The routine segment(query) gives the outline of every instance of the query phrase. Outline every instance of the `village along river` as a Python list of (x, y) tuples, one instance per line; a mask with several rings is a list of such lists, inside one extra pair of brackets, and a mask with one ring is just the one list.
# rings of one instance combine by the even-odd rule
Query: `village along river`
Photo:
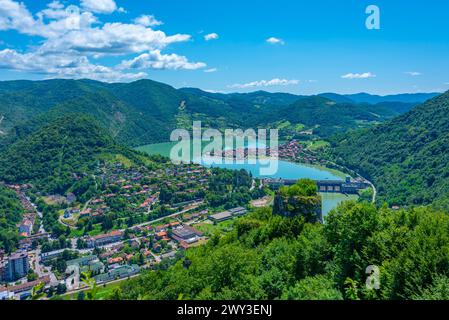
[[(251, 172), (254, 177), (259, 178), (271, 178), (294, 179), (296, 180), (306, 178), (314, 180), (340, 180), (344, 179), (344, 174), (336, 171), (321, 167), (307, 165), (303, 164), (293, 163), (286, 161), (279, 160), (277, 173), (269, 176), (264, 176), (260, 174), (261, 167), (266, 167), (266, 165), (262, 164), (259, 161), (255, 164), (214, 164), (213, 167), (235, 170), (239, 170), (243, 169)], [(335, 193), (322, 193), (322, 208), (323, 216), (325, 216), (340, 203), (347, 200), (357, 199), (357, 195), (347, 195)], [(151, 155), (160, 155), (169, 157), (171, 149), (177, 142), (165, 143), (148, 145), (137, 148), (137, 150), (145, 152)], [(198, 160), (198, 163), (205, 164)]]

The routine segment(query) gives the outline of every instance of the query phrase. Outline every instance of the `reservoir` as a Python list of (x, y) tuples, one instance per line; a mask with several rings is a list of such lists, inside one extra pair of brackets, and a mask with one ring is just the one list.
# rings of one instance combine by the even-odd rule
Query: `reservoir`
[[(340, 180), (344, 179), (344, 174), (336, 171), (321, 167), (295, 163), (279, 160), (278, 169), (276, 174), (269, 176), (260, 176), (260, 163), (254, 164), (214, 164), (213, 167), (216, 167), (233, 170), (239, 170), (243, 169), (252, 173), (253, 176), (259, 178), (269, 178), (298, 179), (302, 179), (306, 178), (314, 180)], [(323, 216), (325, 216), (340, 203), (344, 201), (357, 199), (357, 195), (347, 195), (335, 193), (321, 193), (323, 201), (322, 208)], [(164, 143), (148, 145), (137, 148), (137, 150), (145, 152), (151, 155), (160, 155), (169, 157), (171, 148), (177, 143), (174, 142), (167, 143)]]

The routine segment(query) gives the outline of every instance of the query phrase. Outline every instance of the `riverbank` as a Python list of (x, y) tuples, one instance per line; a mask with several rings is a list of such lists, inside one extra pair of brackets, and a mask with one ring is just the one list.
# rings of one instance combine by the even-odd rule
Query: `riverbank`
[[(238, 170), (243, 169), (252, 173), (253, 176), (257, 178), (272, 178), (293, 179), (297, 180), (307, 178), (314, 180), (343, 180), (346, 178), (347, 174), (338, 170), (326, 167), (320, 164), (313, 164), (296, 162), (283, 160), (279, 160), (277, 173), (271, 176), (264, 176), (260, 174), (263, 164), (256, 162), (256, 164), (216, 164), (212, 166), (232, 170)], [(358, 200), (358, 195), (353, 195), (322, 193), (323, 205), (322, 212), (324, 217), (341, 202), (349, 200)], [(168, 157), (173, 146), (177, 144), (176, 142), (147, 145), (136, 148), (138, 150), (146, 153), (150, 155), (159, 155)]]

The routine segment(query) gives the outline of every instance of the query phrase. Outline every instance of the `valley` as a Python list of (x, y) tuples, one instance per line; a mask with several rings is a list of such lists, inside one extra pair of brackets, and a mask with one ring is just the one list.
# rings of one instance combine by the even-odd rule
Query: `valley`
[[(445, 227), (448, 223), (445, 202), (443, 163), (432, 161), (434, 171), (422, 164), (431, 155), (441, 154), (444, 160), (445, 118), (441, 114), (447, 106), (447, 93), (414, 107), (413, 96), (383, 97), (400, 101), (383, 101), (381, 97), (372, 97), (372, 105), (365, 94), (359, 97), (328, 94), (309, 97), (261, 92), (228, 95), (207, 93), (197, 89), (177, 89), (147, 80), (126, 84), (108, 84), (92, 81), (51, 80), (40, 82), (0, 82), (0, 107), (6, 119), (20, 119), (13, 125), (7, 122), (0, 155), (0, 242), (4, 293), (15, 299), (31, 299), (30, 290), (42, 282), (46, 299), (69, 297), (73, 299), (177, 299), (181, 294), (190, 299), (296, 299), (304, 296), (303, 286), (316, 288), (315, 295), (328, 299), (348, 299), (348, 278), (360, 288), (356, 297), (363, 299), (389, 299), (422, 297), (445, 281), (447, 259), (438, 255), (447, 245)], [(193, 163), (173, 164), (168, 157), (175, 143), (167, 141), (171, 131), (180, 125), (188, 131), (195, 119), (201, 119), (205, 128), (272, 127), (279, 129), (281, 140), (276, 175), (260, 175), (262, 164), (206, 164), (203, 159), (194, 159)], [(384, 266), (387, 286), (375, 293), (362, 290), (364, 265), (372, 261)], [(405, 272), (432, 273), (427, 265), (416, 271), (400, 269), (405, 260), (416, 268), (415, 254), (426, 254), (429, 262), (437, 266), (438, 274), (411, 284), (403, 281)], [(415, 238), (430, 242), (422, 228), (431, 228), (436, 241), (426, 253), (412, 241), (404, 248), (401, 242)], [(29, 267), (12, 273), (8, 271), (17, 260)], [(426, 171), (426, 181), (415, 175), (419, 170), (407, 171), (415, 165)], [(408, 147), (418, 151), (415, 157), (407, 158)], [(235, 155), (237, 150), (228, 149), (220, 155)], [(391, 239), (387, 249), (379, 239)], [(103, 286), (105, 293), (97, 294), (96, 285)], [(229, 271), (219, 278), (216, 269)], [(401, 138), (393, 144), (391, 134)], [(247, 144), (243, 154), (255, 147)], [(404, 232), (399, 236), (394, 233), (399, 227)], [(269, 143), (261, 148), (271, 151)], [(416, 95), (417, 100), (430, 96)], [(391, 183), (393, 177), (402, 183)], [(23, 106), (11, 108), (12, 103)]]

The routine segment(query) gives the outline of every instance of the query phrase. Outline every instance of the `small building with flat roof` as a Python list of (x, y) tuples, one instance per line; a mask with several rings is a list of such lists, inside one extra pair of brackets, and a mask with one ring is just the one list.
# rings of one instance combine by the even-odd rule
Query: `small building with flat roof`
[(236, 208), (230, 209), (226, 211), (216, 214), (208, 216), (210, 220), (216, 223), (218, 222), (222, 222), (230, 219), (235, 216), (239, 216), (243, 215), (247, 213), (247, 209), (246, 209), (242, 207), (238, 207)]
[(222, 222), (228, 220), (232, 218), (232, 214), (228, 211), (226, 211), (212, 215), (209, 216), (209, 219), (214, 222)]

